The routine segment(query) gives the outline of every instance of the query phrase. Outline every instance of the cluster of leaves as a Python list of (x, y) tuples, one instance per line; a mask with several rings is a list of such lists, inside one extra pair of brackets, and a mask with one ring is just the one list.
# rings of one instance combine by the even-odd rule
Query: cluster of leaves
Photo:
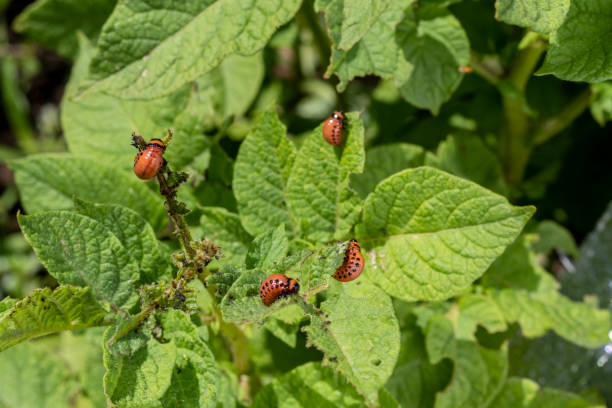
[[(516, 150), (515, 140), (543, 143), (590, 104), (594, 117), (603, 124), (611, 117), (609, 83), (593, 84), (585, 103), (581, 98), (562, 121), (537, 121), (525, 98), (525, 83), (549, 39), (550, 46), (539, 72), (567, 80), (597, 82), (612, 79), (611, 45), (600, 41), (609, 31), (610, 5), (604, 0), (566, 2), (496, 0), (497, 19), (531, 29), (517, 47), (516, 67), (504, 79), (496, 70), (503, 58), (479, 58), (461, 21), (448, 7), (460, 1), (252, 0), (232, 0), (172, 2), (39, 0), (18, 17), (15, 28), (76, 61), (62, 102), (61, 123), (70, 153), (33, 155), (10, 162), (26, 214), (18, 216), (21, 229), (42, 264), (60, 285), (55, 289), (38, 289), (22, 300), (6, 298), (0, 302), (0, 406), (65, 406), (77, 396), (81, 406), (156, 407), (260, 406), (503, 407), (592, 407), (601, 403), (597, 396), (574, 394), (537, 385), (532, 374), (511, 364), (514, 341), (541, 337), (551, 331), (575, 347), (597, 348), (609, 341), (610, 313), (582, 294), (564, 297), (556, 280), (540, 263), (553, 249), (577, 253), (570, 236), (557, 223), (535, 221), (523, 232), (535, 208), (512, 205), (507, 199), (519, 189), (530, 149)], [(456, 132), (446, 136), (433, 153), (414, 143), (367, 144), (371, 135), (357, 112), (347, 112), (342, 148), (324, 142), (319, 126), (292, 140), (270, 104), (273, 85), (263, 90), (266, 44), (285, 44), (296, 39), (296, 20), (303, 21), (329, 61), (325, 75), (338, 77), (337, 91), (343, 92), (355, 77), (373, 74), (382, 78), (374, 100), (398, 103), (397, 98), (437, 114), (459, 86), (469, 64), (498, 89), (510, 127), (499, 135), (500, 157), (476, 133)], [(226, 255), (188, 283), (178, 279), (171, 252), (182, 251), (168, 236), (163, 198), (130, 172), (135, 151), (128, 146), (131, 132), (159, 137), (170, 126), (176, 133), (164, 156), (172, 167), (193, 173), (177, 194), (193, 210), (185, 217), (194, 238), (210, 238)], [(283, 273), (300, 281), (300, 294), (264, 307), (258, 296), (260, 282), (271, 273)], [(343, 285), (332, 278), (350, 238), (359, 239), (367, 263), (360, 279)], [(226, 136), (242, 140), (234, 161), (218, 143)], [(34, 342), (19, 342), (59, 331), (66, 333)], [(323, 14), (328, 33), (321, 29), (315, 13)], [(56, 24), (70, 14), (74, 25)], [(50, 349), (60, 349), (62, 358), (48, 355)]]
[[(390, 174), (385, 162), (365, 161), (363, 126), (357, 113), (347, 113), (344, 148), (334, 148), (322, 139), (320, 126), (306, 136), (299, 150), (286, 137), (284, 128), (273, 110), (263, 114), (242, 144), (236, 160), (233, 184), (239, 212), (235, 215), (222, 208), (202, 207), (199, 227), (223, 248), (231, 248), (231, 253), (207, 280), (217, 293), (208, 302), (217, 304), (224, 324), (262, 321), (269, 332), (294, 346), (299, 327), (306, 333), (308, 343), (323, 352), (323, 363), (334, 371), (316, 364), (301, 366), (263, 388), (255, 397), (254, 405), (283, 400), (284, 385), (316, 376), (323, 382), (351, 390), (344, 398), (353, 398), (355, 402), (391, 406), (412, 397), (413, 384), (403, 380), (406, 369), (420, 363), (429, 368), (422, 397), (432, 398), (424, 389), (438, 390), (435, 406), (478, 405), (495, 401), (518, 386), (534, 388), (533, 384), (508, 379), (507, 344), (488, 349), (477, 340), (476, 328), (481, 325), (490, 333), (505, 333), (517, 322), (526, 337), (539, 337), (550, 329), (581, 346), (594, 347), (605, 343), (610, 313), (563, 297), (555, 280), (537, 264), (528, 234), (515, 241), (534, 209), (510, 205), (506, 199), (476, 184), (431, 167), (412, 167)], [(19, 302), (7, 299), (0, 323), (2, 348), (50, 332), (111, 324), (104, 335), (105, 397), (118, 406), (191, 403), (202, 407), (223, 398), (227, 383), (201, 330), (208, 327), (193, 322), (183, 311), (160, 309), (134, 330), (124, 331), (139, 310), (137, 287), (170, 279), (167, 251), (156, 239), (152, 228), (136, 211), (117, 204), (93, 204), (75, 198), (72, 210), (49, 210), (20, 217), (20, 225), (45, 267), (63, 285), (54, 291), (42, 290)], [(342, 261), (346, 239), (354, 234), (361, 241), (368, 263), (362, 278), (347, 285), (336, 282), (330, 277)], [(258, 299), (259, 284), (268, 274), (281, 272), (300, 281), (303, 296), (280, 301), (267, 308)], [(28, 158), (15, 162), (16, 175), (49, 174), (44, 165), (63, 166), (62, 158)], [(364, 183), (350, 175), (365, 177), (375, 186), (363, 200), (350, 185)], [(305, 406), (312, 402), (312, 393), (292, 395)], [(447, 386), (442, 378), (449, 375), (444, 359), (452, 361), (455, 368)], [(74, 181), (65, 187), (79, 195), (81, 183)], [(154, 211), (144, 212), (152, 221), (160, 218)], [(91, 172), (73, 173), (75, 177), (91, 177)], [(310, 303), (318, 292), (324, 296), (320, 302)], [(431, 301), (420, 306), (403, 301)], [(404, 150), (417, 150), (417, 146), (401, 145)], [(129, 205), (134, 208), (143, 201), (134, 199)], [(30, 183), (19, 182), (25, 193)], [(132, 194), (151, 194), (146, 188)], [(469, 286), (480, 277), (479, 286)], [(195, 292), (209, 294), (201, 287)]]

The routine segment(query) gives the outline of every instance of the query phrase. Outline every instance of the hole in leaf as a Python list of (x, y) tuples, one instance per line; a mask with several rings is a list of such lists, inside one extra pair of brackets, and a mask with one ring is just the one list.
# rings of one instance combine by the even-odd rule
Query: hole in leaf
[(379, 359), (374, 359), (376, 360), (372, 360), (371, 363), (372, 364), (375, 366), (378, 366), (383, 362)]

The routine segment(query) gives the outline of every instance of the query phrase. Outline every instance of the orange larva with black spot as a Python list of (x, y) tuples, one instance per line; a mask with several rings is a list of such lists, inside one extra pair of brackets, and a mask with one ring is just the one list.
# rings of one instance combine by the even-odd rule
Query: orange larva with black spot
[(264, 305), (269, 306), (277, 300), (277, 299), (285, 297), (291, 294), (298, 294), (300, 286), (297, 281), (282, 274), (272, 274), (265, 279), (261, 284), (259, 294)]
[(345, 114), (341, 111), (334, 111), (332, 116), (326, 119), (323, 125), (322, 132), (324, 139), (330, 144), (334, 146), (339, 146), (342, 142), (342, 131), (344, 126)]
[(344, 261), (342, 265), (337, 269), (333, 276), (337, 280), (343, 282), (349, 282), (360, 276), (364, 268), (364, 258), (360, 250), (360, 245), (355, 239), (351, 239), (346, 249)]
[(164, 142), (159, 139), (152, 139), (143, 150), (139, 151), (134, 161), (134, 173), (141, 179), (150, 179), (156, 176), (163, 164), (163, 154), (166, 148)]

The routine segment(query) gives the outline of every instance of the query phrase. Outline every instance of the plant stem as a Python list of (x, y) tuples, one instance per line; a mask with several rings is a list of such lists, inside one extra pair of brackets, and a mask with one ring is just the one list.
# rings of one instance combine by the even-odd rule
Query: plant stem
[(507, 77), (507, 79), (514, 83), (521, 92), (524, 92), (527, 82), (535, 68), (536, 65), (546, 48), (546, 44), (540, 40), (536, 40), (527, 47), (519, 51), (513, 62)]
[[(533, 147), (530, 141), (530, 127), (529, 118), (525, 106), (525, 98), (518, 97), (514, 92), (502, 93), (502, 100), (505, 119), (503, 127), (500, 132), (499, 145), (499, 152), (505, 170), (506, 180), (513, 186), (518, 186), (523, 178), (526, 166)], [(545, 42), (537, 40), (533, 42), (526, 48), (518, 52), (506, 78), (520, 95), (524, 95), (527, 82), (545, 49)]]
[(196, 252), (191, 245), (191, 235), (188, 227), (182, 215), (175, 212), (174, 209), (178, 206), (178, 202), (176, 200), (176, 194), (175, 190), (170, 188), (166, 177), (163, 171), (161, 171), (157, 174), (157, 178), (160, 185), (160, 189), (161, 193), (166, 199), (165, 205), (167, 213), (175, 225), (178, 234), (184, 248), (189, 258), (195, 258)]
[(590, 103), (591, 97), (590, 89), (587, 88), (576, 98), (562, 109), (558, 114), (541, 122), (537, 127), (534, 133), (533, 142), (536, 145), (542, 144), (566, 128), (581, 114), (587, 109)]

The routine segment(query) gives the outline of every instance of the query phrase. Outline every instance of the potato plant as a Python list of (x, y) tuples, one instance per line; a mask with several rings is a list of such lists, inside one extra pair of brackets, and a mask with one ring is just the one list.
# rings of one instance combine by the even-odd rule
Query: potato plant
[[(11, 239), (28, 243), (42, 267), (25, 294), (0, 281), (0, 407), (419, 407), (600, 407), (612, 402), (609, 335), (612, 234), (612, 175), (608, 152), (612, 103), (612, 3), (608, 0), (157, 0), (37, 0), (26, 6), (9, 3), (20, 12), (3, 24), (2, 89), (8, 126), (16, 141), (0, 151), (15, 180), (2, 194), (15, 205), (3, 208), (3, 218), (18, 220)], [(70, 67), (58, 112), (61, 140), (45, 135), (24, 94), (28, 63), (43, 48)], [(260, 285), (272, 274), (282, 274), (300, 285), (271, 302), (262, 303)], [(339, 281), (332, 275), (351, 259), (344, 254), (354, 238), (366, 264), (357, 280)], [(323, 123), (336, 110), (343, 112), (334, 132), (334, 147)], [(18, 273), (0, 269), (0, 277)], [(2, 257), (9, 241), (2, 237)]]

